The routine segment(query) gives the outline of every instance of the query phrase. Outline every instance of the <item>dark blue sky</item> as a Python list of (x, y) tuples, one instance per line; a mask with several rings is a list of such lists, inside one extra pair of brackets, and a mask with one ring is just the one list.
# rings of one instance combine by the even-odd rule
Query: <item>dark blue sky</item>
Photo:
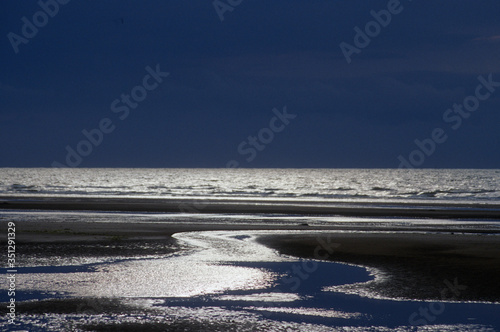
[[(274, 0), (219, 0), (219, 14), (211, 1), (121, 1), (45, 0), (47, 15), (37, 1), (10, 1), (1, 2), (0, 139), (1, 143), (0, 167), (49, 167), (56, 165), (87, 167), (226, 167), (228, 162), (243, 167), (398, 167), (403, 159), (413, 167), (500, 168), (500, 88), (493, 82), (500, 82), (500, 4), (498, 0), (427, 1), (421, 0), (382, 1)], [(359, 45), (347, 61), (340, 46), (343, 42), (355, 47)], [(355, 26), (364, 31), (368, 22), (369, 35), (356, 38)], [(465, 99), (469, 104), (466, 109), (453, 110), (454, 103), (461, 107)], [(289, 118), (278, 119), (285, 106)], [(376, 22), (371, 10), (379, 14), (382, 24)], [(168, 74), (151, 75), (156, 70)]]

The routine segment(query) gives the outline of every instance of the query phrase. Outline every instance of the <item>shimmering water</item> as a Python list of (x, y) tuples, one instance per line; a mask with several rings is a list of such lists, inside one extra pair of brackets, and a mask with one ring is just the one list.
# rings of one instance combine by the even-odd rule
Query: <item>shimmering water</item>
[[(206, 232), (179, 233), (174, 237), (191, 248), (181, 253), (165, 257), (127, 260), (90, 265), (86, 271), (65, 272), (49, 266), (37, 273), (18, 273), (17, 283), (27, 298), (69, 298), (79, 298), (80, 304), (76, 314), (47, 313), (43, 315), (26, 315), (21, 312), (17, 318), (18, 327), (34, 331), (56, 331), (67, 330), (78, 331), (86, 324), (139, 324), (146, 332), (148, 324), (170, 326), (183, 325), (183, 331), (364, 331), (493, 331), (500, 326), (498, 316), (498, 304), (401, 301), (363, 297), (332, 291), (331, 286), (367, 282), (376, 277), (376, 272), (358, 266), (282, 256), (256, 242), (256, 236), (269, 234), (269, 231), (214, 231)], [(141, 308), (141, 314), (136, 311), (101, 314), (102, 310), (112, 298), (117, 298), (122, 304)], [(413, 315), (423, 320), (420, 308), (433, 310), (425, 326), (415, 326)]]
[(0, 195), (51, 195), (160, 197), (164, 198), (179, 197), (242, 198), (308, 199), (415, 199), (466, 200), (494, 201), (500, 199), (500, 170), (458, 170), (454, 169), (442, 170), (427, 169), (413, 170), (383, 169), (57, 169), (53, 168), (13, 169), (0, 169)]

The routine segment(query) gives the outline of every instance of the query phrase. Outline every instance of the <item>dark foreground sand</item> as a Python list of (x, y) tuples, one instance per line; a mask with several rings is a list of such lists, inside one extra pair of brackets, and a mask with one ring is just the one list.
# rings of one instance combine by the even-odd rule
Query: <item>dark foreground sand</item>
[[(372, 267), (383, 272), (386, 278), (381, 281), (363, 284), (361, 289), (385, 297), (430, 300), (444, 300), (500, 302), (500, 232), (470, 222), (468, 226), (436, 224), (415, 224), (377, 227), (376, 223), (367, 224), (347, 222), (328, 225), (246, 223), (219, 223), (210, 221), (176, 222), (80, 222), (72, 221), (55, 222), (50, 220), (31, 222), (16, 221), (16, 250), (18, 266), (26, 262), (50, 261), (56, 257), (78, 258), (120, 256), (134, 257), (169, 254), (183, 249), (183, 244), (176, 241), (171, 235), (179, 232), (221, 230), (267, 230), (276, 231), (275, 235), (260, 236), (259, 242), (284, 254), (307, 258), (317, 258)], [(64, 201), (58, 199), (2, 198), (0, 200), (0, 228), (6, 230), (8, 219), (1, 216), (1, 210), (27, 210), (31, 209), (58, 210), (135, 211), (167, 212), (240, 213), (331, 214), (350, 216), (384, 216), (450, 218), (477, 218), (485, 220), (500, 220), (499, 206), (443, 206), (439, 204), (405, 206), (401, 205), (385, 206), (366, 204), (362, 207), (348, 204), (274, 203), (265, 206), (259, 202), (220, 202), (141, 200), (104, 200), (72, 199)], [(86, 313), (90, 315), (138, 313), (144, 315), (143, 309), (131, 306), (118, 299), (71, 298), (21, 302), (17, 306), (18, 312), (30, 315)], [(81, 328), (93, 331), (184, 331), (188, 330), (223, 331), (239, 331), (242, 327), (233, 322), (219, 322), (188, 320), (175, 320), (164, 324), (139, 324), (131, 323), (109, 324), (90, 324)], [(295, 230), (303, 232), (283, 234), (280, 230)]]
[(500, 204), (482, 203), (418, 202), (365, 202), (361, 203), (349, 202), (299, 201), (271, 200), (199, 199), (123, 198), (33, 197), (18, 197), (0, 196), (0, 209), (32, 209), (55, 210), (88, 210), (99, 211), (162, 212), (213, 213), (270, 213), (324, 215), (359, 216), (374, 217), (404, 217), (437, 218), (457, 218), (500, 219)]
[[(16, 223), (16, 241), (19, 259), (30, 255), (45, 256), (110, 256), (117, 255), (138, 256), (169, 253), (183, 248), (170, 236), (177, 232), (212, 230), (276, 230), (278, 234), (262, 236), (258, 241), (284, 254), (307, 258), (318, 258), (373, 267), (385, 273), (388, 277), (385, 281), (369, 285), (371, 290), (383, 296), (416, 299), (489, 301), (500, 302), (500, 234), (486, 234), (482, 231), (471, 229), (469, 233), (458, 233), (437, 229), (435, 234), (409, 233), (409, 228), (393, 228), (394, 233), (381, 232), (375, 227), (318, 226), (290, 225), (179, 223), (174, 222), (164, 223), (100, 223), (39, 221), (35, 223)], [(303, 230), (304, 234), (279, 234), (279, 230)], [(357, 229), (356, 233), (341, 232), (344, 228)], [(443, 293), (443, 289), (450, 285), (455, 285), (455, 291), (451, 288)], [(5, 230), (7, 220), (1, 220), (0, 225)], [(319, 235), (311, 234), (310, 230), (320, 230)]]
[[(488, 234), (483, 229), (447, 229), (436, 228), (436, 234), (407, 233), (410, 229), (406, 227), (393, 228), (394, 233), (383, 233), (375, 227), (336, 225), (329, 226), (285, 225), (194, 223), (167, 222), (163, 223), (142, 222), (138, 223), (68, 222), (41, 221), (23, 223), (18, 221), (16, 225), (16, 248), (21, 262), (29, 257), (36, 258), (66, 257), (127, 256), (132, 257), (167, 254), (184, 249), (172, 236), (175, 232), (221, 230), (276, 230), (277, 234), (259, 237), (260, 242), (284, 254), (310, 258), (322, 258), (334, 261), (353, 263), (377, 268), (387, 274), (388, 279), (380, 283), (372, 283), (364, 286), (376, 294), (388, 297), (430, 300), (460, 300), (500, 302), (500, 235)], [(118, 299), (72, 298), (22, 302), (17, 304), (18, 312), (29, 315), (66, 314), (110, 315), (148, 314), (143, 308), (135, 307)], [(243, 326), (235, 322), (185, 319), (174, 319), (163, 323), (93, 323), (78, 325), (80, 329), (92, 331), (241, 331)], [(280, 234), (280, 230), (303, 230), (295, 234)], [(0, 227), (5, 230), (8, 220), (1, 219)], [(260, 330), (249, 323), (248, 330)], [(355, 233), (341, 232), (346, 229), (359, 231)], [(318, 234), (312, 234), (310, 230), (320, 230)]]
[[(260, 238), (260, 242), (285, 254), (308, 258), (320, 256), (333, 261), (352, 263), (376, 268), (388, 277), (381, 282), (368, 284), (368, 289), (377, 294), (389, 297), (426, 300), (431, 299), (440, 300), (483, 301), (500, 302), (500, 240), (500, 236), (461, 234), (395, 234), (379, 233), (375, 232), (366, 233), (339, 233), (327, 232), (321, 235), (307, 235), (268, 236)], [(318, 246), (327, 248), (331, 251), (322, 250), (318, 251)]]

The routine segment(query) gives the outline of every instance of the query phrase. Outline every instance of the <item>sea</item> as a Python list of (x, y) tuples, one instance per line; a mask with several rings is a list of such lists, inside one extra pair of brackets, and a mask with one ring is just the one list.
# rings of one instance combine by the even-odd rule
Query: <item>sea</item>
[(348, 201), (389, 200), (436, 200), (443, 201), (500, 202), (500, 169), (477, 170), (457, 169), (417, 169), (413, 170), (399, 169), (242, 169), (227, 168), (213, 169), (149, 169), (105, 168), (99, 169), (53, 168), (1, 168), (0, 173), (0, 196), (65, 196), (183, 198), (240, 199), (261, 198), (305, 200), (344, 200)]
[[(17, 244), (16, 301), (33, 306), (47, 302), (46, 311), (24, 313), (19, 308), (14, 325), (1, 322), (3, 331), (75, 331), (94, 330), (88, 326), (100, 326), (101, 331), (115, 330), (138, 331), (161, 330), (192, 331), (500, 331), (500, 303), (438, 300), (424, 301), (416, 299), (379, 297), (375, 294), (350, 291), (348, 286), (376, 282), (386, 277), (375, 268), (281, 255), (259, 243), (257, 238), (278, 233), (282, 235), (319, 234), (313, 226), (337, 224), (367, 224), (380, 226), (381, 232), (390, 232), (394, 225), (409, 227), (424, 225), (481, 229), (482, 236), (498, 236), (500, 220), (405, 218), (356, 217), (249, 213), (244, 214), (232, 213), (89, 211), (13, 210), (0, 209), (0, 222), (14, 222), (21, 233), (23, 223), (87, 221), (90, 229), (99, 223), (128, 222), (140, 226), (141, 222), (167, 223), (172, 222), (201, 223), (307, 224), (305, 231), (202, 231), (177, 233), (172, 235), (183, 249), (172, 253), (137, 257), (122, 255), (105, 257), (93, 255), (74, 257), (63, 252), (75, 244), (43, 244), (41, 252), (50, 248), (50, 255), (38, 254), (23, 257), (23, 243)], [(64, 198), (78, 199), (139, 198), (263, 201), (354, 203), (360, 205), (377, 203), (407, 205), (412, 208), (419, 204), (498, 208), (500, 201), (500, 170), (434, 169), (141, 169), (115, 168), (90, 169), (52, 168), (1, 168), (0, 173), (0, 200), (28, 200)], [(0, 301), (4, 306), (9, 300), (7, 282), (0, 286)], [(76, 311), (65, 312), (61, 307), (74, 305), (78, 303)], [(141, 245), (148, 250), (155, 244), (145, 242)], [(117, 309), (117, 304), (130, 308), (124, 312)], [(425, 234), (426, 228), (420, 228), (417, 233)], [(111, 241), (108, 247), (118, 245)], [(1, 274), (8, 274), (5, 267)]]

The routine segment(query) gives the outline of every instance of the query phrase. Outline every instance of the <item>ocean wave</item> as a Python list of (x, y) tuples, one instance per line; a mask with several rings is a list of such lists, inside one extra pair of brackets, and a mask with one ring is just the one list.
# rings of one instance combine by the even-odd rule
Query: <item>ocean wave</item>
[(33, 185), (25, 185), (16, 183), (9, 186), (8, 187), (7, 191), (12, 192), (40, 192), (41, 190), (41, 188), (37, 186)]
[(351, 191), (356, 189), (349, 187), (339, 187), (332, 190), (339, 191)]
[(372, 187), (371, 190), (374, 191), (393, 191), (394, 189), (382, 187), (374, 186), (376, 187)]
[(370, 198), (377, 199), (409, 199), (422, 200), (426, 199), (473, 200), (498, 200), (500, 196), (500, 172), (496, 170), (417, 170), (410, 172), (387, 169), (372, 170), (354, 169), (339, 170), (335, 169), (309, 170), (305, 169), (237, 169), (230, 172), (224, 169), (79, 169), (0, 169), (0, 195), (76, 195), (125, 196), (129, 195), (163, 197), (213, 197), (218, 198), (235, 197), (275, 198), (342, 199)]

